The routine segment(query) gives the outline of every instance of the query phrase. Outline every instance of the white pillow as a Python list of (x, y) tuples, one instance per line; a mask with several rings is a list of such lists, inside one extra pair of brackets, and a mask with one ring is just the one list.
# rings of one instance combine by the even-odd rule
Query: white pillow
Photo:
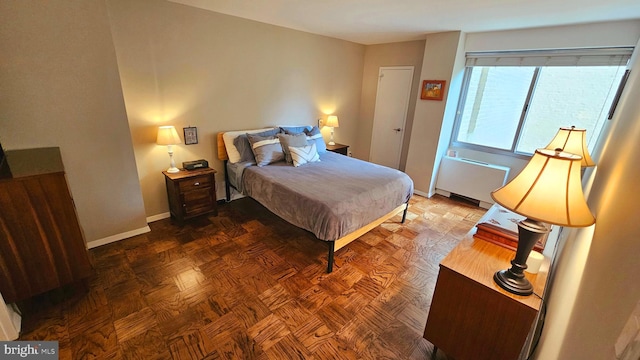
[(294, 167), (297, 167), (307, 163), (312, 162), (320, 161), (319, 155), (316, 149), (315, 143), (307, 146), (299, 147), (293, 147), (289, 146), (289, 150), (292, 158)]
[(235, 163), (240, 162), (241, 156), (234, 144), (234, 139), (240, 135), (251, 133), (256, 133), (274, 129), (273, 127), (252, 130), (231, 131), (223, 133), (222, 138), (223, 136), (224, 143), (228, 158), (230, 163)]

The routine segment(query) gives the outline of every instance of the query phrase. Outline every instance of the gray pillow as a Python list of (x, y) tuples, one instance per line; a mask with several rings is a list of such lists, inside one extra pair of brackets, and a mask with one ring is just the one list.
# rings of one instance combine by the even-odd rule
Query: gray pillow
[(324, 141), (324, 139), (318, 127), (314, 126), (311, 130), (305, 130), (305, 134), (307, 135), (307, 139), (308, 145), (315, 144), (316, 144), (316, 148), (318, 153), (324, 153), (328, 150), (326, 150), (326, 145)]
[(264, 166), (271, 163), (284, 160), (284, 155), (279, 139), (275, 136), (261, 136), (253, 134), (246, 134), (258, 166)]
[(250, 161), (255, 163), (255, 158), (246, 134), (244, 134), (237, 137), (232, 141), (235, 147), (240, 154), (240, 162), (246, 162)]
[(306, 134), (302, 133), (297, 134), (293, 135), (283, 134), (282, 133), (277, 135), (277, 136), (280, 141), (281, 146), (287, 163), (292, 164), (293, 162), (290, 151), (289, 152), (289, 147), (300, 147), (308, 145), (307, 138)]
[[(246, 134), (244, 134), (236, 137), (233, 141), (234, 145), (240, 154), (241, 157), (240, 162), (256, 162), (252, 149)], [(252, 135), (263, 136), (274, 136), (281, 132), (280, 128), (274, 128), (274, 129), (252, 134)]]

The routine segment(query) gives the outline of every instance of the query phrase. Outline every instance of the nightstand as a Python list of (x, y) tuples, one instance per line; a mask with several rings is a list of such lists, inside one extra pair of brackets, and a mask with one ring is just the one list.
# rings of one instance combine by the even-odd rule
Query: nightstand
[(217, 215), (215, 181), (215, 176), (216, 170), (209, 168), (189, 171), (183, 169), (177, 173), (170, 173), (163, 171), (165, 178), (167, 192), (171, 216), (175, 218), (180, 225), (183, 225), (185, 220), (198, 216), (211, 213)]
[(331, 145), (327, 144), (326, 147), (328, 151), (330, 151), (344, 155), (348, 155), (348, 145), (340, 144), (336, 143), (335, 145)]

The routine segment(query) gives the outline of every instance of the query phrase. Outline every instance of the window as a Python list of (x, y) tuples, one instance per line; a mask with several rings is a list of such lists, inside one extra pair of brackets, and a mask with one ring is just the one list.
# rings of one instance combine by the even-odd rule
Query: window
[(587, 129), (588, 143), (591, 152), (606, 119), (610, 108), (619, 86), (631, 53), (631, 48), (602, 50), (551, 52), (528, 52), (467, 54), (467, 66), (452, 139), (453, 145), (500, 153), (530, 155), (538, 148), (546, 146), (560, 127), (574, 126)]

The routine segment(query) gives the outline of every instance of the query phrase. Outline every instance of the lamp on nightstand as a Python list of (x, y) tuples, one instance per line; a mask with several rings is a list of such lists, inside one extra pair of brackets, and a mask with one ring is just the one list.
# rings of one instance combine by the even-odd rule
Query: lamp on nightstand
[(329, 145), (335, 145), (335, 143), (333, 137), (334, 132), (334, 128), (339, 127), (338, 117), (334, 115), (329, 115), (325, 126), (331, 127), (331, 135)]
[(173, 158), (173, 151), (172, 146), (178, 144), (182, 142), (174, 126), (162, 126), (158, 128), (157, 141), (157, 145), (167, 145), (168, 151), (170, 158), (170, 167), (166, 171), (169, 173), (176, 173), (180, 170), (175, 166), (175, 162)]
[(560, 148), (555, 150), (543, 149), (537, 149), (527, 166), (509, 183), (491, 193), (491, 197), (500, 205), (527, 218), (518, 223), (518, 243), (515, 257), (511, 262), (512, 268), (494, 273), (494, 281), (502, 288), (513, 294), (527, 296), (532, 294), (533, 288), (531, 284), (524, 276), (523, 271), (527, 268), (526, 261), (533, 247), (550, 229), (545, 223), (571, 227), (586, 227), (595, 223), (595, 219), (591, 213), (585, 200), (581, 183), (581, 165), (582, 157), (571, 153), (563, 152)]

